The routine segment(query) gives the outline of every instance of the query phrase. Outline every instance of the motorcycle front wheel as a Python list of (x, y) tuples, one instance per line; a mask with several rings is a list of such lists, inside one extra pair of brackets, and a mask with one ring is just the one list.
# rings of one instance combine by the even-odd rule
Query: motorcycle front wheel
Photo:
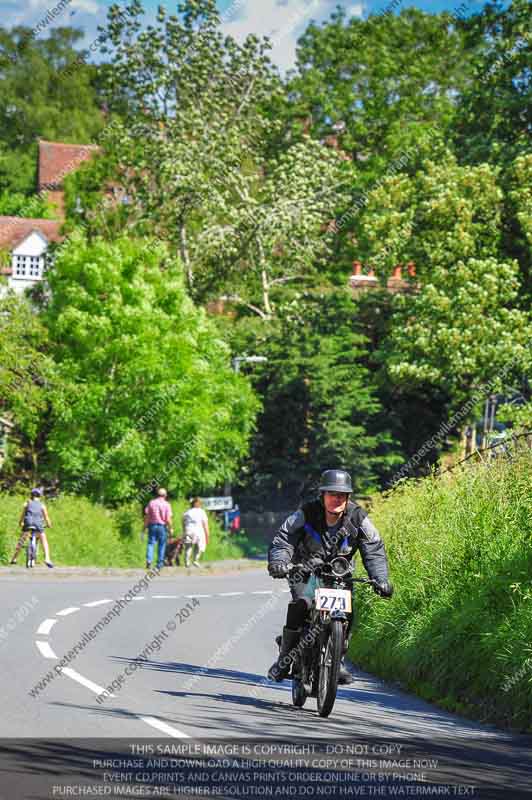
[(341, 659), (343, 650), (343, 626), (341, 620), (332, 620), (325, 640), (322, 644), (319, 660), (319, 670), (317, 699), (318, 703), (318, 712), (321, 717), (327, 717), (331, 713), (336, 697)]

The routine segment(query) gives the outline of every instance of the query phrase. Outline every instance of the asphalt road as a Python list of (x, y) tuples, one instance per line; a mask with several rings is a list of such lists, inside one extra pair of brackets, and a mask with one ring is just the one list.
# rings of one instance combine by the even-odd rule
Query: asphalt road
[[(165, 572), (144, 587), (115, 616), (95, 627), (137, 583), (141, 575), (59, 579), (51, 573), (21, 571), (0, 577), (0, 667), (2, 691), (0, 737), (13, 740), (25, 737), (65, 740), (72, 737), (92, 739), (121, 738), (181, 741), (204, 739), (255, 741), (281, 737), (288, 741), (363, 741), (381, 749), (380, 755), (398, 757), (416, 745), (428, 755), (441, 748), (437, 778), (477, 787), (474, 797), (532, 797), (532, 761), (529, 738), (506, 733), (450, 715), (410, 695), (387, 686), (374, 677), (357, 671), (354, 685), (339, 690), (335, 706), (329, 719), (318, 718), (315, 699), (309, 698), (303, 710), (292, 707), (290, 683), (272, 684), (264, 677), (275, 656), (274, 638), (282, 627), (289, 595), (284, 581), (271, 581), (263, 568), (222, 574), (178, 576)], [(53, 669), (70, 653), (70, 660), (59, 675)], [(115, 696), (100, 696), (107, 687)]]

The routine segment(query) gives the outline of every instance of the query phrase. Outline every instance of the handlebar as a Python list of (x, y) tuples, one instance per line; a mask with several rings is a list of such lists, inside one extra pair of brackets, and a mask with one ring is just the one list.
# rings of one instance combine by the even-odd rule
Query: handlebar
[[(353, 577), (351, 576), (347, 579), (351, 582), (356, 583), (361, 583), (373, 586), (378, 585), (377, 581), (373, 579), (365, 577)], [(313, 572), (313, 569), (307, 565), (301, 563), (297, 564), (288, 564), (288, 574), (293, 571)], [(323, 565), (326, 566), (326, 561)]]

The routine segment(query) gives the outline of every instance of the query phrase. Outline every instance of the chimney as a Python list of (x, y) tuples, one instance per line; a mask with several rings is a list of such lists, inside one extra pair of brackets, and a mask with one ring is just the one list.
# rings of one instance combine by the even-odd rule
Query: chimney
[(400, 280), (402, 276), (402, 266), (400, 265), (396, 265), (393, 271), (393, 278), (396, 279)]
[(362, 274), (362, 265), (360, 261), (354, 261), (353, 264), (353, 275), (357, 276)]
[(411, 277), (415, 277), (416, 275), (416, 270), (415, 263), (411, 261), (407, 265), (408, 273)]

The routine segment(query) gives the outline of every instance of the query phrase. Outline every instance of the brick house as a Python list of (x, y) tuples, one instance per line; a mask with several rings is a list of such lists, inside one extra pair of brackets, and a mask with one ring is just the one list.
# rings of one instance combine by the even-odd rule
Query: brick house
[(74, 145), (40, 140), (38, 152), (38, 194), (55, 205), (57, 212), (57, 220), (23, 218), (25, 217), (0, 216), (0, 252), (3, 252), (3, 258), (0, 262), (0, 274), (6, 276), (8, 288), (20, 293), (42, 280), (47, 264), (46, 252), (50, 243), (63, 241), (60, 231), (64, 218), (64, 178), (100, 149), (95, 145)]

